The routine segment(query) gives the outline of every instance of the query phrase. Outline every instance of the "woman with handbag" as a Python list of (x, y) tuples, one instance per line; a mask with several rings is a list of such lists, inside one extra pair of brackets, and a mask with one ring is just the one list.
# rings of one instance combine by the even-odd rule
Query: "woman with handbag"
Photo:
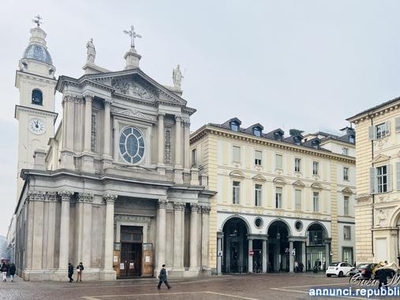
[(80, 262), (77, 267), (77, 280), (75, 281), (79, 282), (78, 281), (82, 282), (82, 273), (84, 269), (84, 267), (82, 263), (83, 262)]

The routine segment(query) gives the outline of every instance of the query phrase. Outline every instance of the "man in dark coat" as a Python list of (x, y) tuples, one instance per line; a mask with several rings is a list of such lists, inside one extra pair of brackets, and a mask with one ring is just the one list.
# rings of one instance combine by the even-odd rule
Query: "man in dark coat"
[(14, 263), (11, 263), (9, 267), (9, 273), (11, 281), (12, 283), (16, 272), (16, 267)]
[(169, 289), (172, 287), (168, 284), (167, 271), (165, 268), (165, 264), (163, 264), (158, 277), (159, 278), (159, 282), (157, 288), (160, 289), (163, 282), (165, 283), (165, 284), (168, 288)]
[(378, 269), (375, 274), (377, 275), (379, 282), (378, 289), (379, 289), (383, 286), (386, 290), (388, 289), (387, 284), (388, 270), (384, 268), (380, 268), (382, 269)]
[(73, 278), (72, 278), (74, 270), (73, 265), (70, 263), (68, 263), (68, 274), (69, 282), (73, 282)]

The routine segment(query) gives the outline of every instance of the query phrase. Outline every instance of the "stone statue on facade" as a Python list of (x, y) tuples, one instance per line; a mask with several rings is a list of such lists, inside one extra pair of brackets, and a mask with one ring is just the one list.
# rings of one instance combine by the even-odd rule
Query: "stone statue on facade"
[(176, 69), (173, 69), (173, 83), (175, 88), (181, 88), (181, 82), (182, 78), (184, 78), (180, 70), (180, 65), (178, 64)]
[(88, 41), (86, 45), (87, 51), (87, 62), (90, 63), (94, 63), (96, 55), (96, 52), (95, 47), (93, 42), (93, 38), (91, 38), (90, 41)]

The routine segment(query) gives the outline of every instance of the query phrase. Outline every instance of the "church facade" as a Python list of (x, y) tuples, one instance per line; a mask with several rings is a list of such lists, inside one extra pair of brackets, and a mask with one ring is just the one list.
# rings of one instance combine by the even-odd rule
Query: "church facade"
[[(174, 71), (174, 87), (160, 85), (139, 68), (140, 57), (134, 45), (135, 32), (132, 27), (128, 33), (132, 39), (129, 51), (125, 54), (126, 66), (124, 70), (113, 72), (96, 65), (93, 41), (88, 44), (88, 57), (83, 76), (76, 78), (65, 76), (55, 77), (55, 68), (45, 42), (46, 34), (39, 25), (32, 29), (30, 42), (20, 62), (16, 77), (16, 86), (20, 92), (20, 99), (14, 113), (19, 125), (18, 170), (21, 175), (18, 184), (18, 196), (15, 214), (15, 259), (19, 275), (26, 280), (66, 280), (68, 262), (76, 265), (81, 261), (85, 267), (85, 280), (109, 280), (124, 278), (154, 276), (162, 264), (167, 264), (170, 277), (189, 277), (210, 273), (208, 229), (210, 210), (209, 198), (216, 193), (207, 189), (207, 176), (199, 177), (199, 171), (190, 163), (190, 118), (194, 111), (181, 96), (179, 69)], [(62, 111), (59, 117), (55, 110), (55, 91), (62, 93)], [(56, 120), (60, 117), (59, 127), (55, 128)]]

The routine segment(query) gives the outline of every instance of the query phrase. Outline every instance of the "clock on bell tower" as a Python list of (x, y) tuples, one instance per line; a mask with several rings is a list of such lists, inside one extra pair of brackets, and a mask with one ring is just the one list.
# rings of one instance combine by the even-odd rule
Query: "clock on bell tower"
[(53, 66), (52, 59), (46, 45), (46, 33), (40, 28), (40, 16), (33, 20), (38, 25), (30, 30), (31, 36), (30, 41), (22, 57), (19, 62), (19, 67), (16, 73), (15, 85), (19, 90), (19, 104), (15, 106), (15, 117), (18, 121), (18, 147), (17, 198), (18, 200), (22, 187), (23, 181), (20, 177), (20, 173), (22, 169), (34, 169), (34, 151), (41, 150), (47, 151), (49, 139), (54, 136), (54, 128), (57, 115), (55, 112), (55, 88), (57, 81), (55, 77), (55, 72), (56, 68)]

